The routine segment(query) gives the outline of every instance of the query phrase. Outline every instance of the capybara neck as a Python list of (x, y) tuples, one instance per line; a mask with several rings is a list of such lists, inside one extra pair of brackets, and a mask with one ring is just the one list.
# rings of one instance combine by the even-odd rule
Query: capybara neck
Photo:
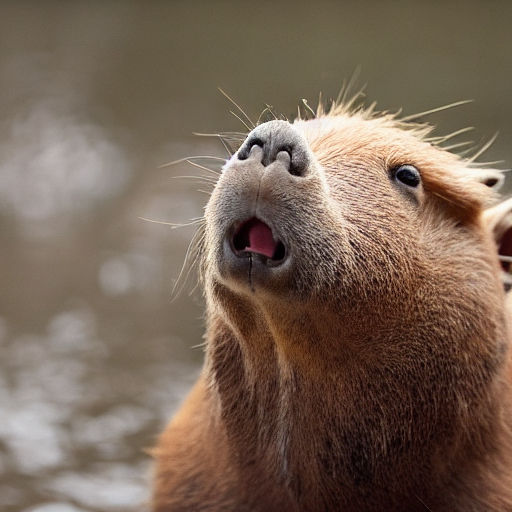
[[(482, 457), (508, 470), (512, 461), (500, 443), (510, 443), (508, 424), (497, 423), (493, 418), (508, 418), (512, 403), (503, 399), (509, 388), (505, 366), (505, 346), (497, 344), (493, 349), (480, 348), (478, 369), (468, 361), (461, 361), (461, 352), (453, 348), (454, 338), (438, 337), (424, 324), (434, 322), (441, 333), (445, 308), (456, 308), (457, 294), (436, 305), (437, 316), (412, 306), (403, 309), (409, 320), (406, 326), (396, 318), (364, 320), (363, 308), (352, 315), (338, 315), (339, 324), (329, 315), (297, 308), (292, 312), (274, 306), (265, 312), (249, 306), (234, 305), (244, 322), (234, 325), (221, 316), (211, 319), (208, 334), (208, 373), (219, 412), (242, 474), (246, 473), (249, 490), (255, 474), (264, 475), (268, 485), (286, 490), (287, 498), (302, 510), (393, 510), (424, 510), (423, 503), (448, 507), (441, 489), (463, 487), (466, 494), (472, 494), (476, 480), (486, 481)], [(499, 331), (500, 317), (489, 311), (489, 320), (482, 324), (469, 315), (467, 325), (475, 339), (484, 339), (489, 330), (504, 339)], [(428, 283), (417, 293), (428, 295)], [(497, 482), (487, 483), (491, 495)], [(343, 493), (335, 492), (343, 481)], [(344, 346), (336, 348), (333, 338)], [(461, 345), (468, 343), (459, 335)]]

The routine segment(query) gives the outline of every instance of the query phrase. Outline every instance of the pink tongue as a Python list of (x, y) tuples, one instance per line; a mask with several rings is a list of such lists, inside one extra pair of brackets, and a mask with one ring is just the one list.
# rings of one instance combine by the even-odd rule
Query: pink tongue
[(248, 232), (249, 246), (244, 249), (249, 251), (262, 254), (272, 259), (277, 245), (273, 238), (271, 229), (264, 223), (256, 219), (248, 227)]

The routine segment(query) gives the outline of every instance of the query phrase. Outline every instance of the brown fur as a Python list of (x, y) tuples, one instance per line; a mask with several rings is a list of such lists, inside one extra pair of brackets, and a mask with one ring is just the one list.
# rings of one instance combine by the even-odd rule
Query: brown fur
[[(426, 126), (403, 123), (388, 114), (380, 116), (336, 106), (327, 114), (320, 110), (317, 119), (296, 121), (293, 126), (305, 139), (314, 159), (306, 178), (258, 174), (258, 193), (254, 201), (254, 173), (234, 158), (226, 165), (207, 206), (205, 233), (201, 253), (207, 309), (206, 359), (202, 375), (184, 405), (162, 435), (155, 451), (156, 461), (154, 511), (437, 511), (512, 511), (512, 377), (509, 321), (496, 244), (510, 224), (510, 207), (488, 209), (495, 199), (493, 190), (482, 183), (482, 176), (496, 176), (496, 170), (476, 171), (470, 163), (428, 141)], [(273, 280), (237, 281), (226, 271), (220, 247), (228, 216), (249, 204), (253, 212), (272, 218), (295, 251), (290, 271)], [(389, 179), (389, 168), (410, 163), (421, 171), (422, 187), (412, 199)]]

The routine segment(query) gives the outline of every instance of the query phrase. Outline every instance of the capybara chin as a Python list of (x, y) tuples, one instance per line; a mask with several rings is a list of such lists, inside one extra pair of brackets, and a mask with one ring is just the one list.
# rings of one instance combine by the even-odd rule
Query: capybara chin
[(207, 305), (206, 359), (201, 377), (155, 447), (154, 511), (312, 511), (398, 511), (465, 512), (512, 511), (512, 372), (506, 274), (512, 252), (512, 201), (499, 202), (495, 188), (503, 180), (499, 171), (483, 168), (442, 148), (445, 139), (430, 137), (430, 127), (335, 104), (327, 113), (321, 107), (315, 119), (290, 122), (276, 120), (257, 125), (225, 165), (207, 205), (200, 247), (201, 273)]

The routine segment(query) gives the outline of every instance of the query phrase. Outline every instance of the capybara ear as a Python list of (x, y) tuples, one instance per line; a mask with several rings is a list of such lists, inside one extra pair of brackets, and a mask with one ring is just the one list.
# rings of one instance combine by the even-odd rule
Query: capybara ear
[(487, 186), (495, 190), (499, 190), (503, 184), (505, 179), (502, 171), (494, 169), (476, 169), (471, 171), (473, 176), (475, 176), (478, 181)]
[(512, 197), (499, 204), (485, 210), (483, 216), (484, 221), (490, 231), (491, 230), (497, 245), (498, 253), (504, 273), (504, 284), (507, 291), (512, 287)]

